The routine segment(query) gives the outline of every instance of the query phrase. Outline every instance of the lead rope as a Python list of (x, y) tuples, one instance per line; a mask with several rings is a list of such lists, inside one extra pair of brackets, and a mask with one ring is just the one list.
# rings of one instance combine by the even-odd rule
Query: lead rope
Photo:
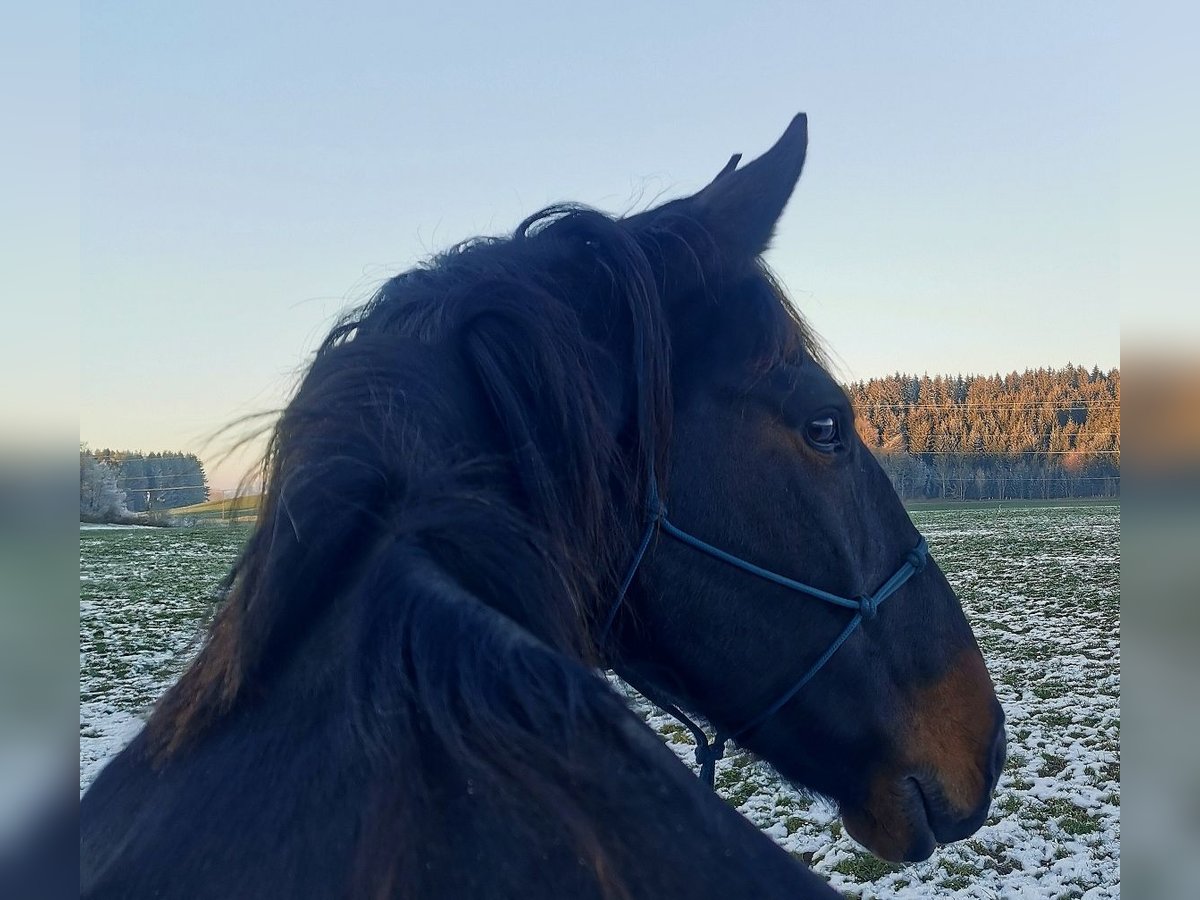
[(724, 755), (726, 744), (741, 737), (777, 713), (822, 669), (862, 623), (875, 617), (881, 604), (926, 566), (928, 555), (927, 543), (923, 535), (898, 569), (874, 593), (851, 599), (842, 597), (773, 572), (718, 548), (680, 529), (669, 520), (658, 491), (657, 481), (652, 468), (648, 473), (646, 498), (647, 522), (644, 532), (615, 599), (602, 625), (598, 643), (603, 646), (654, 535), (658, 529), (687, 546), (755, 576), (822, 601), (855, 611), (855, 615), (819, 658), (794, 685), (761, 713), (734, 731), (726, 734), (718, 729), (710, 741), (704, 731), (675, 704), (656, 695), (656, 691), (639, 684), (614, 665), (612, 670), (650, 702), (685, 726), (696, 741), (695, 759), (700, 766), (699, 777), (712, 788), (715, 783), (715, 765)]
[(640, 683), (626, 672), (614, 667), (614, 671), (638, 693), (655, 706), (681, 723), (690, 731), (695, 742), (695, 759), (701, 768), (699, 776), (710, 788), (714, 786), (716, 761), (724, 756), (724, 740), (718, 741), (719, 735), (710, 741), (704, 730), (676, 705), (663, 697), (644, 683)]

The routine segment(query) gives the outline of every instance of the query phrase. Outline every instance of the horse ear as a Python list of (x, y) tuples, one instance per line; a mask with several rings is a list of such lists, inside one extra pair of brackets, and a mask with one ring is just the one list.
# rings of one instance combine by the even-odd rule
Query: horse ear
[[(654, 229), (678, 216), (702, 229), (705, 239), (725, 262), (745, 262), (764, 251), (804, 166), (804, 157), (809, 147), (809, 118), (800, 112), (772, 148), (753, 161), (738, 169), (742, 154), (735, 155), (706, 187), (694, 194), (627, 218), (625, 222), (635, 229)], [(678, 222), (668, 228), (679, 230)]]
[(739, 169), (740, 155), (734, 156), (708, 186), (681, 202), (727, 253), (755, 257), (766, 249), (776, 225), (798, 181), (806, 157), (807, 143), (807, 117), (802, 113), (796, 116), (780, 138), (766, 153)]

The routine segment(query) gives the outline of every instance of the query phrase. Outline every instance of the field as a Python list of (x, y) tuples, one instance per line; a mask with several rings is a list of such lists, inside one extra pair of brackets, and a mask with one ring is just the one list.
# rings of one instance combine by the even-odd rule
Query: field
[[(980, 898), (1103, 898), (1120, 896), (1120, 634), (1119, 630), (1120, 512), (1117, 506), (1089, 505), (1076, 507), (928, 508), (911, 512), (961, 599), (987, 657), (1009, 724), (1009, 759), (987, 824), (970, 840), (944, 848), (924, 863), (901, 867), (878, 862), (844, 834), (831, 807), (781, 782), (769, 768), (736, 751), (717, 765), (717, 791), (787, 850), (804, 859), (846, 895), (867, 898), (963, 897)], [(245, 526), (202, 529), (82, 528), (81, 534), (80, 659), (80, 789), (139, 727), (142, 713), (184, 665), (212, 608), (213, 592), (248, 532)], [(631, 698), (630, 702), (687, 762), (691, 760), (691, 739), (681, 727)]]
[(216, 499), (189, 506), (173, 508), (167, 514), (190, 524), (218, 523), (227, 524), (239, 522), (252, 523), (257, 514), (260, 500), (260, 495), (245, 495), (227, 499)]

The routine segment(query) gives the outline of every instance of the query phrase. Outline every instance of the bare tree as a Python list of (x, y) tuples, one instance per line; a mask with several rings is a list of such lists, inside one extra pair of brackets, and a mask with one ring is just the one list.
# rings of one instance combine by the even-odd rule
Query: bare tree
[(115, 467), (97, 460), (88, 449), (86, 444), (80, 444), (80, 520), (99, 521), (116, 521), (128, 516), (125, 492), (118, 488), (118, 473)]

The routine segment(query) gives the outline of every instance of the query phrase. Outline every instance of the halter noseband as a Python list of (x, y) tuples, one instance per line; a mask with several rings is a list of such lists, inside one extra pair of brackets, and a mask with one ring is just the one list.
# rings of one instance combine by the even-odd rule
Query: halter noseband
[(726, 742), (738, 739), (777, 713), (820, 671), (863, 621), (873, 619), (882, 603), (925, 567), (928, 553), (926, 539), (922, 536), (897, 569), (874, 593), (853, 599), (842, 597), (778, 574), (718, 548), (680, 529), (669, 520), (666, 508), (660, 498), (654, 473), (652, 468), (648, 473), (646, 508), (648, 519), (645, 530), (613, 604), (606, 617), (600, 633), (601, 644), (607, 638), (635, 575), (657, 530), (698, 551), (755, 576), (830, 604), (853, 610), (855, 615), (823, 653), (791, 687), (759, 714), (729, 733), (718, 730), (710, 742), (704, 731), (675, 704), (656, 695), (654, 691), (636, 683), (623, 673), (618, 672), (630, 685), (654, 704), (687, 727), (696, 741), (696, 761), (701, 767), (700, 776), (710, 787), (714, 786), (716, 761), (723, 758)]

